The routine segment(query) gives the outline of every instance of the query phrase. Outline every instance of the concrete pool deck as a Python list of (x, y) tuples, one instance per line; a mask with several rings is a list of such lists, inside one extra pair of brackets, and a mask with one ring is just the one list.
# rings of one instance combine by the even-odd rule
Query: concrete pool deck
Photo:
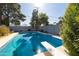
[[(66, 48), (63, 46), (61, 46), (56, 49), (59, 51), (61, 52), (59, 53), (63, 53), (63, 56), (70, 56), (65, 52)], [(59, 54), (59, 56), (60, 56), (60, 55)], [(62, 56), (62, 55), (61, 54), (61, 56)]]
[(5, 44), (15, 36), (19, 33), (13, 33), (11, 34), (10, 34), (7, 36), (0, 37), (0, 47), (1, 47)]

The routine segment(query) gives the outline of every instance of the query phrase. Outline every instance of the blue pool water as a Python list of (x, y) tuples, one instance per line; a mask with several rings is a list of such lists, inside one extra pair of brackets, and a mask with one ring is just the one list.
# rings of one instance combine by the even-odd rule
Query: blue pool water
[(62, 40), (59, 39), (51, 36), (51, 35), (44, 34), (39, 32), (28, 32), (24, 33), (19, 33), (19, 35), (18, 35), (13, 38), (3, 46), (0, 48), (0, 56), (32, 56), (38, 53), (37, 51), (39, 48), (40, 52), (44, 52), (47, 51), (45, 47), (41, 44), (41, 42), (46, 41), (56, 48), (57, 47), (61, 46), (62, 44)]

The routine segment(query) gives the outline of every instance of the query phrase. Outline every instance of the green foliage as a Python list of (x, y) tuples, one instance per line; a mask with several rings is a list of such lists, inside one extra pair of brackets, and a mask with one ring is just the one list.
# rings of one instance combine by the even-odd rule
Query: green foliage
[[(10, 23), (17, 25), (20, 25), (20, 21), (24, 21), (25, 20), (25, 16), (21, 13), (20, 8), (21, 8), (20, 4), (16, 3), (1, 3), (0, 6), (0, 24), (2, 24), (8, 26), (9, 26), (9, 22)], [(13, 22), (14, 20), (15, 22)], [(15, 20), (16, 20), (17, 21), (15, 21)]]
[(41, 24), (46, 25), (48, 25), (49, 21), (48, 23), (48, 16), (44, 13), (39, 13), (39, 19), (41, 22)]
[(6, 34), (10, 33), (10, 31), (8, 27), (4, 25), (3, 25), (1, 26), (0, 27), (0, 35), (8, 35)]
[(32, 27), (36, 30), (38, 30), (39, 25), (40, 23), (38, 19), (38, 10), (36, 9), (34, 9), (32, 14), (32, 18), (31, 23), (30, 23)]
[(69, 4), (69, 5), (66, 11), (62, 21), (61, 31), (61, 35), (63, 39), (64, 43), (64, 45), (68, 51), (69, 54), (74, 56), (78, 56), (79, 54), (79, 4), (75, 3), (73, 4)]
[(48, 25), (48, 16), (44, 13), (38, 13), (38, 9), (34, 9), (32, 15), (32, 19), (31, 23), (30, 23), (32, 27), (36, 30), (38, 30), (38, 27), (39, 29), (41, 25)]

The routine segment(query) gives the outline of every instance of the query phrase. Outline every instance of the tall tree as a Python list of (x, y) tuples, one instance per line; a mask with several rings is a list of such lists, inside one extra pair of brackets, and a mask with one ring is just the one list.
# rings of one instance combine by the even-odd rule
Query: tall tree
[(20, 4), (16, 3), (1, 3), (0, 6), (0, 18), (1, 24), (5, 24), (5, 25), (9, 26), (10, 23), (12, 23), (16, 25), (19, 25), (20, 23), (20, 21), (24, 21), (25, 20), (25, 16), (21, 13), (20, 8), (21, 8)]
[(38, 29), (38, 9), (37, 8), (33, 10), (31, 23), (30, 23), (32, 27), (36, 30)]
[(38, 9), (34, 9), (32, 15), (32, 19), (31, 23), (30, 23), (32, 27), (36, 30), (38, 30), (41, 25), (43, 24), (44, 25), (48, 25), (48, 16), (44, 13), (38, 13)]
[(67, 52), (67, 53), (71, 55), (78, 56), (79, 54), (79, 4), (75, 3), (71, 4), (70, 3), (66, 11), (62, 21), (61, 32), (62, 37), (64, 42), (63, 41), (65, 48), (66, 46)]

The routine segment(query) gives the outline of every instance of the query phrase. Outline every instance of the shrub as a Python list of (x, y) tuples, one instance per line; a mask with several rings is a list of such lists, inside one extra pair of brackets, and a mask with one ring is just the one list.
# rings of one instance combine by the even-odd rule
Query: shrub
[(79, 4), (75, 3), (71, 4), (70, 3), (66, 11), (62, 21), (61, 31), (61, 35), (63, 39), (65, 48), (68, 50), (68, 54), (71, 55), (75, 56), (79, 56)]
[(8, 27), (4, 25), (0, 26), (0, 35), (6, 35), (10, 33), (10, 31)]
[(44, 32), (44, 30), (42, 29), (39, 30), (40, 32)]
[(28, 29), (28, 31), (31, 31), (31, 29)]

